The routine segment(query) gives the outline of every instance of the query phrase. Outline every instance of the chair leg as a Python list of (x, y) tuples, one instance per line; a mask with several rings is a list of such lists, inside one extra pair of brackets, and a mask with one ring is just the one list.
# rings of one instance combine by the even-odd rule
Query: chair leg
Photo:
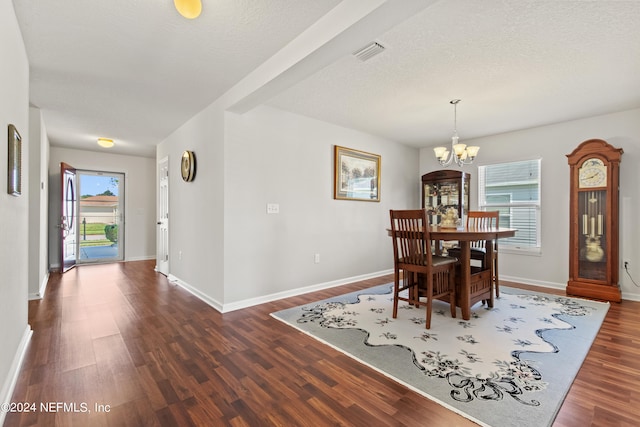
[(449, 277), (449, 288), (451, 291), (449, 298), (450, 306), (451, 317), (456, 319), (456, 301), (455, 278), (455, 269), (451, 269), (451, 270), (448, 275)]
[(406, 289), (408, 293), (409, 305), (414, 304), (417, 308), (419, 305), (419, 284), (418, 282), (419, 278), (417, 274), (413, 272), (404, 271), (403, 274), (404, 281), (403, 284)]
[[(397, 318), (398, 302), (399, 286), (400, 288), (399, 281), (399, 269), (395, 269), (394, 280), (394, 290), (393, 311), (393, 318)], [(403, 278), (404, 281), (407, 278)]]
[(494, 304), (493, 284), (493, 281), (490, 275), (489, 290), (489, 299), (486, 300), (486, 301), (488, 308), (493, 308)]
[(494, 276), (495, 292), (496, 298), (499, 298), (499, 286), (498, 267), (498, 259), (496, 256), (493, 263), (494, 271)]
[(490, 269), (490, 287), (491, 301), (488, 299), (484, 299), (481, 301), (482, 305), (486, 304), (490, 307), (492, 307), (493, 298), (494, 280), (494, 276), (493, 261), (489, 258), (488, 254), (483, 258), (481, 266), (482, 270)]
[(432, 310), (433, 290), (433, 279), (432, 275), (427, 278), (427, 297), (426, 320), (426, 326), (425, 324), (426, 329), (430, 329), (431, 321)]

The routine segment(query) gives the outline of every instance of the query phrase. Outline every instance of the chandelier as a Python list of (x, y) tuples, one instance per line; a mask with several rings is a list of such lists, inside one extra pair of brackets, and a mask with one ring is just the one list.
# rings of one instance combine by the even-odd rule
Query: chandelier
[(457, 133), (457, 104), (462, 100), (458, 99), (454, 99), (449, 102), (454, 105), (454, 131), (451, 140), (451, 150), (442, 146), (434, 148), (435, 156), (442, 166), (447, 167), (454, 162), (460, 167), (464, 165), (472, 164), (480, 148), (477, 146), (469, 146), (459, 143), (459, 137)]

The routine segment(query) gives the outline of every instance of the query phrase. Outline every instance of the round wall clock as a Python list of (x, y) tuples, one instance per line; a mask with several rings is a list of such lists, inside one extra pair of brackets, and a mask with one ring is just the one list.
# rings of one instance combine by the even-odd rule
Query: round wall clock
[(185, 182), (189, 182), (194, 180), (196, 171), (196, 164), (195, 155), (193, 151), (187, 150), (183, 152), (181, 160), (181, 172), (182, 178)]

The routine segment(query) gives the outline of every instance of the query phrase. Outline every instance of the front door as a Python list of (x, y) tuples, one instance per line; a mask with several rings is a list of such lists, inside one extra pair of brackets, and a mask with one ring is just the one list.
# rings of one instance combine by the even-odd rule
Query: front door
[(61, 246), (60, 250), (61, 258), (61, 271), (64, 272), (75, 266), (76, 262), (77, 240), (77, 214), (76, 210), (77, 206), (76, 202), (77, 200), (76, 169), (65, 163), (61, 163), (61, 218), (59, 227), (61, 232)]

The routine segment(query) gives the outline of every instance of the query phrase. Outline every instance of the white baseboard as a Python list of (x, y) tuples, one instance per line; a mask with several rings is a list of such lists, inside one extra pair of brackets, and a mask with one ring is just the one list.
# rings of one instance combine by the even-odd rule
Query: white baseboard
[(224, 304), (223, 313), (245, 308), (252, 306), (261, 304), (290, 297), (318, 291), (368, 279), (394, 273), (392, 269), (372, 273), (350, 277), (294, 289), (289, 290), (267, 295), (234, 302), (228, 304)]
[[(534, 285), (542, 287), (560, 290), (566, 290), (567, 283), (562, 283), (548, 282), (537, 280), (533, 280), (520, 277), (510, 276), (504, 275), (500, 275), (500, 280), (510, 281), (513, 282), (530, 285)], [(640, 293), (622, 291), (622, 299), (632, 301), (640, 301)]]
[(30, 293), (28, 297), (29, 300), (39, 300), (44, 298), (44, 297), (50, 274), (51, 273), (47, 272), (46, 273), (40, 285), (39, 291), (36, 293)]
[(625, 300), (636, 301), (640, 301), (640, 293), (634, 293), (622, 291), (622, 299)]
[[(16, 351), (13, 361), (8, 372), (0, 393), (0, 403), (10, 403), (17, 382), (19, 373), (33, 332), (27, 324), (21, 340)], [(0, 425), (3, 425), (7, 411), (0, 411)]]
[(526, 278), (521, 277), (511, 276), (501, 274), (499, 277), (501, 281), (502, 280), (523, 284), (530, 285), (538, 286), (547, 288), (563, 290), (566, 288), (566, 283), (549, 282), (538, 280), (534, 280)]
[(169, 281), (182, 287), (221, 313), (225, 313), (277, 300), (331, 288), (355, 282), (369, 279), (393, 273), (392, 269), (351, 277), (289, 290), (239, 301), (226, 304), (221, 303), (200, 291), (199, 290), (171, 274), (167, 277)]
[(223, 313), (223, 305), (218, 301), (178, 278), (172, 274), (169, 274), (167, 277), (168, 281), (177, 285), (183, 288), (198, 298), (218, 311)]
[(129, 257), (125, 258), (125, 261), (137, 261), (154, 260), (156, 259), (156, 255), (151, 255), (149, 256), (131, 257)]

